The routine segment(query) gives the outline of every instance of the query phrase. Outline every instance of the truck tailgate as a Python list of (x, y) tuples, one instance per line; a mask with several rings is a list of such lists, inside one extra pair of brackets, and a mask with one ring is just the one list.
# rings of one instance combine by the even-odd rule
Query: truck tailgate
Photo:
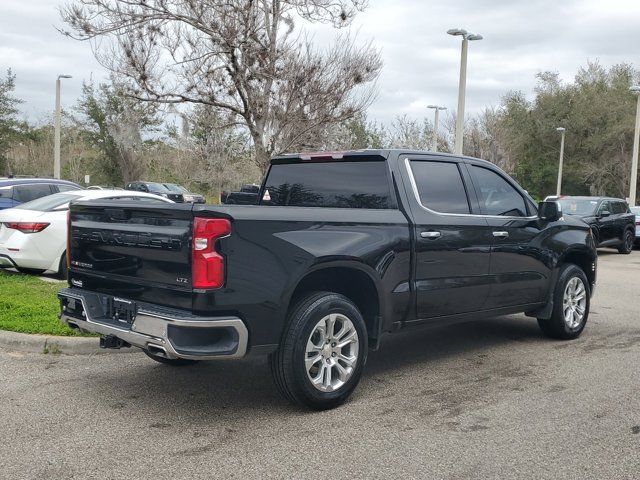
[(163, 305), (185, 308), (191, 308), (191, 262), (192, 204), (141, 205), (139, 201), (126, 202), (118, 201), (92, 201), (73, 204), (70, 211), (71, 229), (70, 242), (71, 260), (70, 284), (104, 293), (153, 302)]

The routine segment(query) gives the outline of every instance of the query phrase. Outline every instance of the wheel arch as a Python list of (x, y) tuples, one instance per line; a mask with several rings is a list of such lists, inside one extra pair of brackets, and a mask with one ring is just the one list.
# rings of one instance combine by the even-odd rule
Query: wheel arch
[(596, 279), (596, 273), (597, 255), (585, 246), (569, 248), (559, 259), (558, 266), (569, 263), (577, 266), (583, 270), (590, 284), (590, 286), (594, 284)]
[(301, 277), (292, 290), (287, 303), (289, 309), (307, 294), (316, 291), (327, 291), (341, 294), (353, 301), (361, 313), (365, 322), (370, 343), (376, 344), (380, 335), (381, 323), (381, 317), (385, 307), (384, 300), (379, 282), (368, 266), (358, 262), (344, 261), (336, 261), (314, 266)]

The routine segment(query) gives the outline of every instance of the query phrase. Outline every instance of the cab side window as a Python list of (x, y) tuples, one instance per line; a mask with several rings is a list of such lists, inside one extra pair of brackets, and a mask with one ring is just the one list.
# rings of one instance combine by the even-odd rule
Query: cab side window
[(527, 208), (523, 196), (508, 182), (499, 174), (487, 168), (472, 165), (470, 169), (472, 173), (481, 208), (483, 214), (495, 216), (510, 216), (523, 217), (527, 216)]
[(411, 161), (411, 167), (421, 204), (425, 207), (440, 213), (459, 214), (470, 214), (470, 207), (464, 183), (458, 165), (451, 162), (427, 161)]

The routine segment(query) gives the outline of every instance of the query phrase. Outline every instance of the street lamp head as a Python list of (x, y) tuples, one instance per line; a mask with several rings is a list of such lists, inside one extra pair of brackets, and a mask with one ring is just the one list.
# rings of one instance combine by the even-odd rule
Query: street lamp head
[(58, 79), (68, 79), (72, 78), (72, 76), (67, 74), (60, 74), (59, 76), (58, 74)]
[(470, 34), (466, 37), (468, 41), (481, 40), (483, 39), (483, 36), (479, 34)]
[(455, 36), (461, 36), (459, 35), (466, 36), (468, 32), (464, 29), (456, 28), (455, 29), (451, 29), (447, 30), (447, 34)]
[(437, 105), (428, 105), (427, 108), (432, 109), (441, 110), (445, 110), (448, 108)]
[(557, 130), (557, 131), (561, 133), (566, 131), (567, 130), (563, 127), (559, 127), (555, 129)]

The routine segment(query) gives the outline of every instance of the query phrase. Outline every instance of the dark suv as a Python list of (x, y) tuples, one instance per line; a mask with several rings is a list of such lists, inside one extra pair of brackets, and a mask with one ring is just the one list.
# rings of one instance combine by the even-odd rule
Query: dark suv
[(125, 188), (127, 190), (139, 191), (154, 194), (169, 199), (177, 203), (184, 203), (184, 197), (182, 193), (173, 191), (163, 184), (157, 182), (135, 181), (127, 184)]
[(11, 178), (7, 179), (0, 179), (0, 210), (15, 207), (23, 203), (56, 193), (72, 190), (82, 189), (82, 187), (72, 182), (54, 179), (26, 178)]
[(580, 218), (591, 227), (598, 247), (611, 247), (616, 248), (620, 254), (629, 254), (633, 250), (635, 239), (635, 215), (631, 211), (627, 203), (623, 199), (603, 197), (567, 196), (558, 199), (564, 214)]

